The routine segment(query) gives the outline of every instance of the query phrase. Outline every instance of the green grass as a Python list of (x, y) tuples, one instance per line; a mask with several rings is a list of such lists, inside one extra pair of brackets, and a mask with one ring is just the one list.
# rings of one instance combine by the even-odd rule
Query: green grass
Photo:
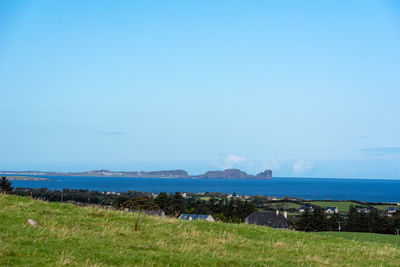
[(289, 202), (278, 202), (274, 203), (268, 203), (264, 205), (266, 206), (279, 209), (281, 208), (286, 209), (294, 208), (295, 209), (299, 209), (302, 205), (297, 203)]
[[(359, 240), (350, 240), (334, 236), (273, 229), (266, 227), (241, 224), (211, 223), (203, 221), (183, 221), (174, 219), (149, 217), (143, 215), (56, 203), (42, 202), (28, 198), (0, 195), (0, 266), (211, 266), (398, 266), (400, 262), (400, 250), (397, 245), (390, 243), (386, 244)], [(35, 228), (25, 223), (30, 217), (40, 223), (41, 227)]]
[(324, 208), (327, 207), (337, 207), (339, 211), (343, 212), (347, 212), (349, 209), (350, 205), (359, 206), (363, 206), (367, 207), (364, 205), (360, 205), (360, 204), (349, 201), (309, 201), (305, 202), (308, 203), (319, 206)]
[(322, 232), (317, 234), (339, 237), (351, 240), (362, 241), (372, 242), (384, 244), (388, 244), (395, 245), (399, 247), (400, 247), (400, 236), (396, 235), (374, 234), (376, 233), (363, 233), (343, 232)]
[(386, 210), (390, 207), (397, 207), (397, 205), (395, 204), (393, 205), (373, 205), (373, 207), (376, 207), (374, 208), (384, 211), (388, 211)]
[[(309, 201), (305, 203), (310, 203), (324, 208), (329, 206), (338, 207), (339, 211), (343, 212), (347, 212), (348, 210), (350, 205), (367, 207), (367, 205), (363, 205), (349, 201)], [(380, 210), (387, 211), (387, 208), (390, 207), (394, 207), (397, 205), (380, 204), (382, 205), (374, 205), (372, 206)]]

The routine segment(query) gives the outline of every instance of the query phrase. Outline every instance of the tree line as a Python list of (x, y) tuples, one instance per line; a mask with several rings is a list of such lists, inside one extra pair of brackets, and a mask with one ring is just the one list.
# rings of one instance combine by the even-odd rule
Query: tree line
[(147, 197), (145, 196), (137, 198), (128, 198), (125, 196), (118, 197), (114, 202), (113, 206), (120, 209), (143, 210), (155, 210), (160, 209), (164, 211), (166, 215), (176, 217), (183, 213), (196, 214), (210, 214), (217, 220), (227, 222), (233, 222), (237, 223), (244, 222), (247, 216), (255, 210), (254, 205), (246, 200), (244, 201), (238, 198), (226, 198), (218, 199), (211, 197), (207, 200), (192, 197), (188, 198), (184, 198), (178, 191), (173, 194), (169, 194), (162, 192), (155, 198)]
[(299, 217), (299, 218), (294, 225), (294, 229), (304, 231), (335, 231), (358, 232), (363, 232), (387, 234), (400, 234), (400, 212), (397, 212), (389, 217), (385, 212), (372, 208), (367, 212), (359, 212), (354, 205), (350, 205), (347, 215), (334, 214), (327, 216), (324, 209), (320, 207), (315, 207), (313, 211), (306, 209)]

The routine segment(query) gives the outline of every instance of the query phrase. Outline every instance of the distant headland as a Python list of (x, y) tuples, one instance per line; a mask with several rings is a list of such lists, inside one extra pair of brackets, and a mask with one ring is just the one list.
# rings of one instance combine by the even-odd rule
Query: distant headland
[(145, 172), (143, 171), (130, 171), (126, 172), (105, 170), (95, 170), (83, 172), (56, 172), (34, 171), (0, 171), (0, 175), (19, 175), (42, 176), (81, 176), (104, 177), (130, 177), (137, 178), (141, 177), (146, 178), (190, 178), (213, 179), (272, 179), (272, 170), (266, 170), (262, 172), (255, 175), (249, 174), (245, 172), (238, 169), (227, 169), (222, 171), (207, 171), (206, 173), (199, 175), (190, 175), (184, 170), (166, 170)]

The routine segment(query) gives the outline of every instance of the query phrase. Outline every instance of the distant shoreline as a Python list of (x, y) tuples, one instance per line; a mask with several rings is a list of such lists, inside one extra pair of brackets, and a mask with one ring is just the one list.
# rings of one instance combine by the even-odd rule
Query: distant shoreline
[(14, 177), (23, 176), (27, 177), (26, 181), (31, 176), (50, 176), (54, 177), (59, 176), (75, 177), (79, 176), (88, 177), (116, 177), (139, 178), (181, 178), (204, 179), (253, 179), (268, 180), (272, 179), (272, 170), (266, 170), (255, 175), (249, 174), (238, 169), (227, 169), (222, 171), (208, 171), (204, 174), (198, 175), (189, 175), (185, 170), (168, 170), (144, 172), (145, 171), (116, 172), (108, 170), (97, 170), (82, 172), (56, 172), (34, 171), (0, 171), (0, 175), (10, 175)]
[[(13, 181), (50, 181), (53, 179), (44, 178), (40, 177), (24, 176), (6, 176), (8, 180)], [(4, 175), (2, 174), (1, 174), (2, 176)]]

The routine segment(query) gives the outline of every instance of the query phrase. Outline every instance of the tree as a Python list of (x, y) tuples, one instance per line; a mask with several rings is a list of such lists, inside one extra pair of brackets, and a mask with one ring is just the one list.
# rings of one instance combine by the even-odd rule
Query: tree
[(211, 197), (208, 201), (207, 206), (208, 210), (212, 213), (216, 213), (217, 212), (217, 208), (216, 204), (217, 204), (215, 197)]
[(184, 200), (182, 196), (179, 192), (176, 192), (173, 196), (171, 202), (170, 207), (173, 215), (177, 217), (180, 214), (184, 211)]
[(326, 215), (324, 209), (320, 207), (315, 207), (312, 213), (312, 226), (314, 231), (325, 231), (327, 228), (327, 224)]
[(113, 201), (113, 206), (117, 208), (123, 208), (125, 204), (128, 199), (126, 196), (120, 196)]
[(354, 206), (355, 205), (350, 205), (349, 208), (349, 210), (347, 214), (347, 218), (346, 223), (345, 230), (351, 232), (355, 232), (358, 230), (359, 226), (359, 214)]
[(327, 229), (330, 231), (342, 231), (344, 226), (345, 221), (343, 217), (336, 213), (333, 213), (327, 220)]
[(13, 187), (10, 185), (12, 184), (6, 177), (2, 177), (0, 181), (0, 193), (11, 193), (13, 191)]
[(296, 222), (294, 226), (296, 230), (307, 231), (313, 231), (313, 215), (311, 211), (307, 208), (300, 216), (299, 220)]
[(255, 211), (255, 209), (254, 205), (246, 200), (244, 202), (239, 199), (238, 198), (236, 212), (236, 216), (240, 218), (241, 222), (245, 221), (245, 220), (250, 214), (251, 213)]
[(161, 209), (165, 211), (167, 214), (167, 211), (169, 207), (171, 199), (170, 198), (165, 192), (161, 192), (155, 199), (155, 201)]
[(301, 214), (299, 219), (296, 223), (295, 225), (295, 229), (305, 231), (323, 231), (327, 230), (327, 221), (325, 212), (323, 208), (319, 207), (315, 207), (313, 211), (312, 212), (308, 209), (307, 209)]
[(149, 198), (150, 197), (142, 196), (144, 197), (140, 197), (129, 199), (124, 203), (124, 207), (133, 210), (158, 210), (160, 209), (159, 205), (156, 204), (153, 199)]
[(355, 206), (354, 205), (350, 205), (348, 215), (347, 213), (347, 218), (345, 228), (346, 231), (351, 232), (368, 232), (369, 222), (369, 217), (367, 213), (363, 212), (358, 212)]
[(368, 232), (375, 233), (384, 233), (386, 229), (384, 229), (385, 227), (385, 223), (383, 215), (382, 217), (381, 215), (377, 209), (371, 209), (368, 215)]
[(400, 235), (400, 212), (398, 211), (396, 211), (396, 212), (392, 217), (388, 218), (390, 225), (390, 231), (392, 232), (388, 232), (396, 235)]

